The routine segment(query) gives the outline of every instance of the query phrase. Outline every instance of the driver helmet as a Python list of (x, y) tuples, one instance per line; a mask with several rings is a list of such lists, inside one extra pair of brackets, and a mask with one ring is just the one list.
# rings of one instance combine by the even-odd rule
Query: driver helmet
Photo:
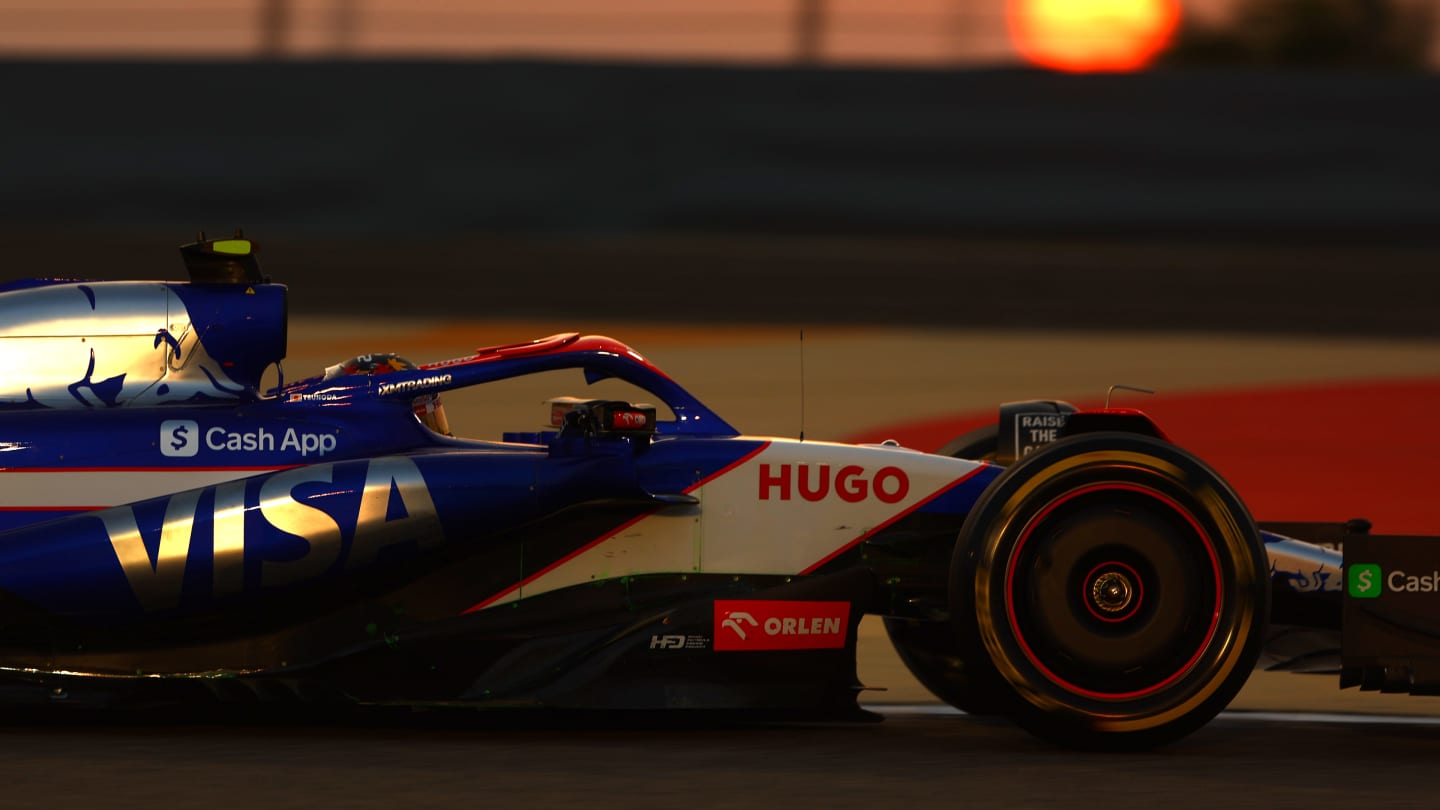
[[(358, 356), (326, 368), (323, 379), (328, 380), (355, 374), (372, 375), (416, 369), (417, 365), (393, 353), (373, 353)], [(446, 415), (438, 393), (418, 395), (412, 402), (412, 408), (417, 418), (431, 430), (446, 436), (452, 436)]]

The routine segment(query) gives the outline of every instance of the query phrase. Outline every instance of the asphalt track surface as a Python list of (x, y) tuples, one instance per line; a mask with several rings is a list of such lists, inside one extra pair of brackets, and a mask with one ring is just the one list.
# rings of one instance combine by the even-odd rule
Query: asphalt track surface
[(227, 808), (401, 807), (738, 808), (823, 807), (1172, 807), (1433, 807), (1433, 764), (1440, 755), (1440, 727), (1373, 718), (1225, 715), (1178, 746), (1142, 754), (1106, 755), (1057, 750), (998, 721), (945, 713), (893, 711), (882, 722), (841, 725), (719, 725), (698, 723), (639, 728), (616, 722), (556, 722), (516, 724), (473, 715), (227, 724), (73, 722), (10, 726), (0, 731), (2, 805), (20, 807), (194, 807)]
[[(943, 712), (902, 670), (873, 622), (861, 628), (861, 679), (890, 691), (866, 694), (867, 705), (889, 714), (883, 722), (840, 725), (721, 726), (701, 724), (636, 727), (622, 720), (543, 718), (516, 721), (471, 714), (364, 715), (341, 720), (245, 719), (223, 723), (188, 718), (17, 720), (0, 727), (0, 806), (418, 807), (431, 806), (654, 807), (1127, 806), (1214, 807), (1227, 802), (1251, 806), (1432, 806), (1433, 764), (1440, 756), (1440, 726), (1408, 715), (1437, 711), (1430, 700), (1339, 692), (1331, 678), (1257, 674), (1230, 712), (1191, 737), (1158, 752), (1120, 756), (1058, 751), (999, 721)], [(844, 438), (872, 428), (980, 413), (1002, 400), (1044, 396), (1092, 400), (1110, 382), (1149, 384), (1168, 392), (1229, 391), (1239, 395), (1271, 387), (1440, 378), (1440, 341), (1417, 338), (1293, 338), (1261, 335), (1125, 334), (832, 328), (806, 334), (806, 405), (800, 407), (797, 338), (787, 329), (718, 327), (682, 328), (594, 321), (484, 322), (388, 321), (296, 318), (286, 376), (299, 377), (363, 351), (397, 351), (418, 361), (457, 356), (482, 345), (528, 339), (570, 327), (616, 335), (636, 346), (743, 430), (757, 434)], [(546, 397), (591, 392), (546, 378), (531, 386), (446, 398), (453, 427), (463, 435), (489, 437), (502, 429), (534, 429)], [(1360, 427), (1350, 424), (1290, 438), (1313, 444)], [(1432, 414), (1434, 401), (1410, 404)]]

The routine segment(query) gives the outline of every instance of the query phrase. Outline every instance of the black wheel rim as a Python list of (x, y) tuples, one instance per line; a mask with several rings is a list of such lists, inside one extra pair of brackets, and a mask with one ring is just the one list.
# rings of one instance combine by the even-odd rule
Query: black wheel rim
[(1225, 597), (1220, 562), (1213, 542), (1189, 511), (1169, 495), (1139, 483), (1105, 482), (1069, 490), (1052, 499), (1023, 527), (1010, 556), (1004, 590), (1005, 611), (1009, 628), (1025, 659), (1046, 680), (1077, 696), (1104, 701), (1144, 699), (1168, 688), (1194, 670), (1214, 642)]

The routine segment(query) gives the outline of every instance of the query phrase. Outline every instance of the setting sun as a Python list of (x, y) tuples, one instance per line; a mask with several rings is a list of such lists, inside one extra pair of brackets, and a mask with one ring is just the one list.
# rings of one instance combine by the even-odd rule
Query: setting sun
[(1071, 72), (1123, 72), (1143, 69), (1164, 49), (1178, 27), (1181, 13), (1179, 0), (1008, 0), (1008, 19), (1011, 35), (1017, 48), (1026, 59), (1039, 66)]

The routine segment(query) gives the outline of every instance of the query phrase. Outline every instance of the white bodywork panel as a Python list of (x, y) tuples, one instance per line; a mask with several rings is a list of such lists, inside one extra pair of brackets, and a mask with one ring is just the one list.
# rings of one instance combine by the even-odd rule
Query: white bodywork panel
[(853, 446), (830, 443), (771, 439), (756, 452), (688, 491), (700, 504), (667, 508), (637, 519), (585, 546), (582, 550), (527, 578), (518, 586), (483, 603), (487, 607), (583, 583), (629, 575), (665, 572), (739, 573), (788, 575), (805, 573), (900, 518), (986, 466), (983, 462), (954, 459), (888, 446)]

